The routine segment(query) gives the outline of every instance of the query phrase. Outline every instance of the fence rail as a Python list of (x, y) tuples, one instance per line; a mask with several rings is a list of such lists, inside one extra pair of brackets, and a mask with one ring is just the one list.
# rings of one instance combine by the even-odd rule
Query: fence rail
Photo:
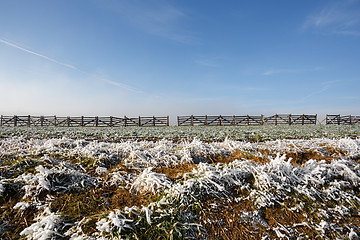
[(308, 115), (304, 114), (298, 115), (287, 114), (289, 115), (283, 114), (275, 114), (275, 115), (267, 117), (264, 118), (264, 123), (267, 124), (273, 124), (277, 125), (280, 124), (297, 125), (301, 125), (316, 124), (317, 122), (317, 114), (313, 115)]
[(275, 124), (275, 125), (282, 124), (286, 124), (290, 125), (295, 124), (299, 124), (303, 125), (308, 124), (317, 124), (317, 115), (309, 115), (301, 114), (303, 115), (280, 114), (276, 114), (271, 116), (265, 117), (263, 115), (253, 116), (248, 115), (238, 116), (221, 116), (223, 115), (215, 116), (196, 116), (192, 115), (188, 116), (178, 116), (178, 126), (210, 125), (209, 126), (215, 125), (222, 126), (250, 125), (254, 125)]
[(339, 114), (337, 115), (326, 115), (326, 124), (329, 125), (360, 125), (360, 116), (351, 116), (353, 115), (342, 116)]
[(154, 117), (156, 116), (148, 117), (142, 117), (130, 118), (125, 116), (123, 117), (116, 117), (112, 116), (108, 117), (87, 117), (83, 116), (79, 117), (69, 117), (47, 116), (16, 116), (18, 115), (11, 116), (7, 116), (1, 115), (0, 122), (0, 126), (41, 126), (73, 127), (79, 126), (100, 127), (135, 126), (169, 126), (169, 117)]
[[(355, 116), (351, 115), (341, 116), (340, 114), (334, 115), (326, 115), (326, 118), (321, 122), (318, 121), (317, 114), (276, 114), (271, 116), (257, 115), (235, 115), (231, 116), (227, 115), (220, 115), (216, 116), (212, 115), (199, 115), (177, 116), (177, 126), (233, 126), (266, 125), (314, 125), (318, 123), (324, 123), (328, 125), (360, 125), (360, 116)], [(135, 126), (145, 127), (150, 126), (169, 126), (169, 116), (163, 117), (154, 116), (150, 117), (126, 117), (128, 116), (120, 117), (110, 116), (102, 117), (96, 116), (92, 117), (84, 116), (77, 117), (41, 116), (33, 116), (29, 115), (25, 116), (11, 116), (1, 115), (0, 120), (0, 126), (46, 126), (69, 127), (83, 126), (84, 127), (102, 127)]]

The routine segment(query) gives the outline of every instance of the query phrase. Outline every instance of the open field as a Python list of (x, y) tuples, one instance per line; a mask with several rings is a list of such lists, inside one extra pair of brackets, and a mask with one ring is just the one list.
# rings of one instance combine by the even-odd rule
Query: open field
[(158, 127), (76, 128), (34, 127), (0, 128), (0, 239), (110, 239), (316, 239), (358, 239), (360, 235), (360, 126), (309, 126), (208, 127)]
[(299, 139), (322, 138), (335, 138), (360, 136), (360, 126), (340, 125), (342, 126), (332, 125), (322, 125), (288, 126), (284, 125), (280, 126), (268, 125), (270, 126), (201, 126), (191, 127), (187, 126), (149, 127), (144, 128), (136, 127), (68, 127), (19, 127), (15, 128), (11, 127), (0, 127), (0, 138), (5, 138), (13, 136), (21, 136), (27, 138), (60, 138), (64, 137), (74, 139), (97, 140), (111, 142), (121, 141), (129, 139), (134, 140), (156, 140), (165, 139), (169, 140), (184, 139), (190, 140), (196, 137), (200, 140), (205, 141), (222, 141), (226, 138), (234, 140), (261, 141), (283, 139)]

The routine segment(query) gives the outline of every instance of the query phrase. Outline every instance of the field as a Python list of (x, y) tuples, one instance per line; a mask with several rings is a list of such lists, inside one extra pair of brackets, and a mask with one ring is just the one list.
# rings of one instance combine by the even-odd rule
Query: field
[(0, 127), (0, 239), (6, 239), (231, 239), (360, 239), (360, 126), (321, 126), (310, 126), (182, 127), (126, 127), (108, 128)]

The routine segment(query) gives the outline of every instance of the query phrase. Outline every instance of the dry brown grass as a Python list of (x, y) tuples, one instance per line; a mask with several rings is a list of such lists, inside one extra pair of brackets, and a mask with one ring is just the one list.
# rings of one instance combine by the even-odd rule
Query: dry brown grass
[(310, 150), (298, 152), (287, 152), (283, 153), (286, 154), (287, 158), (292, 158), (291, 162), (294, 164), (301, 166), (307, 161), (311, 159), (314, 160), (319, 161), (324, 160), (328, 163), (329, 163), (334, 160), (338, 159), (345, 155), (344, 151), (337, 150), (333, 148), (329, 147), (325, 147), (324, 150), (325, 153), (313, 150)]
[(345, 156), (347, 155), (346, 151), (339, 149), (333, 148), (335, 147), (325, 146), (324, 148), (328, 153), (328, 155), (334, 156), (338, 155), (336, 156)]
[(64, 194), (58, 194), (54, 200), (51, 205), (51, 212), (59, 212), (63, 217), (72, 219), (76, 219), (82, 217), (87, 217), (90, 215), (95, 215), (102, 212), (107, 210), (108, 208), (107, 204), (104, 197), (99, 192), (92, 189), (88, 191), (83, 192), (79, 192)]
[(20, 239), (20, 232), (31, 224), (34, 218), (37, 214), (37, 209), (35, 208), (29, 208), (23, 211), (15, 209), (12, 209), (13, 206), (8, 208), (2, 213), (1, 214), (1, 222), (9, 224), (8, 225), (5, 232), (4, 233), (0, 238), (5, 240), (10, 239)]
[(201, 216), (203, 221), (202, 223), (207, 230), (209, 239), (260, 239), (263, 235), (265, 228), (260, 224), (254, 224), (240, 218), (241, 213), (246, 212), (252, 212), (254, 209), (253, 203), (247, 200), (243, 200), (237, 203), (233, 202), (228, 202), (221, 199), (213, 199), (203, 203), (202, 212)]
[(112, 196), (108, 198), (109, 205), (111, 209), (122, 209), (127, 206), (134, 206), (141, 207), (142, 205), (146, 206), (157, 198), (157, 196), (149, 192), (145, 193), (137, 194), (131, 194), (129, 190), (121, 188), (118, 188), (112, 195)]
[(148, 205), (151, 202), (155, 200), (157, 196), (150, 193), (138, 194), (132, 194), (126, 189), (113, 186), (111, 187), (106, 187), (95, 189), (91, 189), (84, 192), (78, 192), (67, 194), (58, 194), (58, 195), (51, 205), (51, 211), (56, 212), (61, 214), (62, 219), (73, 221), (71, 222), (78, 221), (85, 217), (89, 220), (81, 225), (82, 229), (86, 234), (91, 234), (97, 231), (96, 228), (96, 222), (103, 217), (103, 214), (116, 209), (123, 209), (130, 206), (135, 206), (139, 207)]
[(234, 151), (229, 155), (227, 156), (218, 155), (216, 156), (209, 156), (206, 158), (210, 159), (209, 163), (222, 163), (227, 164), (232, 162), (235, 160), (240, 160), (245, 159), (255, 163), (266, 163), (269, 161), (266, 157), (258, 156), (250, 152), (244, 151), (243, 151), (237, 149)]
[(51, 205), (52, 212), (60, 212), (64, 217), (69, 218), (73, 218), (88, 217), (92, 216), (108, 211), (115, 209), (122, 209), (126, 206), (139, 206), (146, 205), (152, 201), (153, 201), (156, 196), (150, 193), (138, 194), (134, 194), (130, 193), (128, 189), (121, 188), (113, 186), (111, 187), (106, 187), (95, 189), (91, 189), (87, 191), (82, 192), (78, 192), (67, 194), (58, 194), (58, 195)]
[(154, 169), (154, 172), (165, 174), (168, 178), (175, 180), (180, 179), (182, 178), (184, 174), (190, 172), (193, 168), (197, 168), (195, 164), (181, 164), (179, 165), (167, 167), (159, 167)]
[(261, 154), (260, 156), (256, 156), (255, 154), (249, 152), (237, 150), (235, 150), (231, 155), (230, 157), (232, 160), (239, 159), (239, 160), (244, 159), (248, 160), (254, 163), (258, 163), (262, 164), (270, 162), (269, 161), (266, 157), (262, 157), (267, 155), (267, 152), (259, 150), (259, 151)]
[[(296, 231), (293, 236), (302, 236), (306, 239), (319, 239), (320, 232), (315, 229), (315, 225), (320, 223), (324, 218), (318, 215), (318, 208), (322, 208), (327, 209), (333, 207), (338, 204), (332, 202), (326, 203), (322, 203), (314, 201), (303, 196), (291, 197), (282, 204), (277, 204), (271, 207), (262, 208), (258, 211), (259, 215), (265, 222), (265, 224), (255, 219), (249, 219), (242, 217), (242, 213), (250, 213), (256, 210), (252, 202), (248, 200), (242, 200), (239, 202), (231, 202), (220, 199), (212, 199), (207, 201), (202, 204), (201, 218), (202, 222), (208, 233), (209, 239), (260, 239), (266, 235), (272, 239), (279, 239), (274, 229), (283, 226), (292, 226)], [(345, 229), (341, 231), (329, 231), (324, 233), (326, 237), (332, 239), (338, 238), (339, 234), (344, 235), (349, 234), (346, 229), (346, 225), (350, 224), (354, 227), (360, 225), (360, 215), (354, 209), (348, 217), (331, 216), (326, 221), (334, 223)], [(305, 204), (302, 208), (297, 211), (289, 210), (300, 202)], [(309, 224), (301, 224), (306, 222)]]
[(29, 226), (32, 222), (37, 213), (37, 208), (31, 207), (23, 211), (13, 208), (18, 202), (23, 201), (21, 193), (15, 189), (10, 189), (6, 194), (6, 195), (0, 198), (0, 223), (2, 224), (6, 223), (7, 227), (3, 235), (0, 235), (0, 239), (20, 239), (20, 232), (25, 228)]
[(307, 151), (297, 152), (287, 152), (285, 153), (287, 157), (288, 158), (292, 158), (291, 163), (301, 166), (306, 162), (311, 159), (316, 161), (325, 160), (328, 162), (334, 159), (334, 158), (329, 156), (325, 156), (318, 152), (311, 150)]

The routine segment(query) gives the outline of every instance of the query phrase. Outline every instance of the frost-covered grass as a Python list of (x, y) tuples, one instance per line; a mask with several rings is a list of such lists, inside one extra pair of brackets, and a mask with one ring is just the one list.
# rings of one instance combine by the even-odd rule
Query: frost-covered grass
[[(127, 133), (133, 137), (135, 133), (142, 137), (154, 137), (161, 131), (165, 131), (157, 140), (123, 138), (125, 129), (89, 129), (42, 129), (38, 128), (10, 129), (1, 129), (0, 148), (0, 239), (7, 239), (233, 239), (357, 239), (360, 235), (360, 139), (356, 138), (359, 129), (352, 127), (317, 128), (313, 127), (225, 128), (138, 128)], [(179, 131), (187, 131), (182, 138)]]
[(112, 128), (108, 127), (28, 127), (0, 127), (0, 138), (14, 136), (22, 136), (26, 138), (61, 138), (63, 137), (81, 139), (109, 141), (117, 141), (127, 139), (138, 139), (157, 140), (165, 138), (175, 140), (186, 138), (189, 139), (197, 138), (206, 141), (221, 141), (227, 138), (236, 140), (260, 141), (282, 139), (299, 139), (320, 138), (324, 137), (329, 138), (337, 138), (349, 136), (360, 136), (360, 125), (341, 126), (333, 125), (276, 125), (266, 125), (264, 126), (194, 126), (196, 127), (184, 126), (154, 127), (116, 127)]

